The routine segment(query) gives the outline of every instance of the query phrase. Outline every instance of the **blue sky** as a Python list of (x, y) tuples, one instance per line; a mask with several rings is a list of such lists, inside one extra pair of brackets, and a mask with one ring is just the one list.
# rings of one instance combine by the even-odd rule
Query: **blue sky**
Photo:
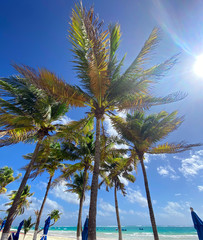
[[(128, 66), (136, 56), (154, 27), (158, 26), (161, 30), (160, 42), (153, 56), (153, 64), (160, 62), (181, 51), (179, 61), (173, 69), (162, 79), (153, 90), (157, 95), (162, 96), (177, 91), (182, 91), (188, 93), (188, 97), (179, 102), (154, 108), (150, 111), (165, 110), (169, 111), (178, 110), (180, 115), (185, 117), (185, 121), (178, 130), (170, 135), (165, 141), (178, 142), (183, 140), (189, 143), (196, 143), (203, 142), (202, 134), (203, 130), (202, 118), (203, 114), (202, 104), (203, 100), (203, 79), (194, 75), (193, 68), (195, 57), (203, 52), (203, 17), (202, 13), (203, 4), (200, 0), (184, 1), (168, 0), (164, 1), (158, 0), (144, 0), (140, 1), (124, 0), (111, 0), (93, 1), (83, 0), (84, 5), (88, 7), (94, 4), (95, 12), (99, 13), (100, 19), (104, 19), (106, 25), (111, 22), (118, 22), (121, 26), (122, 40), (119, 52), (120, 57), (127, 53), (124, 68)], [(35, 67), (44, 67), (56, 73), (71, 84), (78, 84), (78, 80), (73, 70), (71, 48), (67, 39), (71, 10), (76, 0), (38, 0), (32, 1), (22, 0), (0, 1), (1, 12), (0, 17), (0, 76), (5, 77), (15, 73), (10, 63), (21, 63)], [(189, 209), (192, 205), (199, 215), (203, 217), (203, 206), (202, 202), (203, 192), (203, 146), (190, 151), (177, 155), (146, 156), (146, 165), (155, 212), (158, 225), (192, 225)], [(136, 183), (127, 185), (127, 196), (123, 197), (119, 192), (119, 205), (121, 212), (121, 219), (122, 225), (150, 225), (143, 183), (143, 179), (140, 167), (137, 168)], [(57, 225), (64, 226), (76, 226), (78, 206), (77, 197), (68, 193), (62, 193), (65, 188), (63, 184), (50, 191), (43, 216), (43, 220), (50, 209), (58, 208), (64, 213)], [(21, 156), (34, 150), (34, 145), (20, 144), (0, 149), (1, 159), (0, 167), (7, 165), (13, 167), (16, 175), (22, 167), (26, 163)], [(107, 192), (101, 188), (98, 197), (98, 210), (97, 225), (116, 225), (114, 206), (113, 191)], [(33, 215), (33, 210), (38, 208), (43, 197), (48, 175), (45, 174), (32, 182), (28, 182), (32, 185), (31, 191), (35, 192), (31, 207), (25, 215), (16, 219), (16, 224), (23, 217)], [(68, 112), (68, 118), (76, 120), (84, 115), (85, 109), (74, 109)], [(1, 209), (4, 209), (3, 204), (8, 201), (6, 195), (0, 195), (0, 201)], [(18, 188), (19, 181), (8, 186), (8, 191)], [(115, 134), (107, 118), (106, 125), (107, 129), (110, 133)], [(88, 205), (89, 197), (87, 197), (84, 209), (84, 218), (88, 211)]]

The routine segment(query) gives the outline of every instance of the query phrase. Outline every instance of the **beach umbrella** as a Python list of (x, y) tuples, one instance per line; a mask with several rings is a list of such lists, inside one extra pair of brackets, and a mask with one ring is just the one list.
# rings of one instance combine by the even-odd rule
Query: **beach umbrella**
[(192, 219), (194, 224), (194, 228), (196, 229), (199, 239), (199, 240), (203, 240), (203, 222), (193, 210), (191, 207), (191, 211)]
[(86, 219), (82, 233), (82, 240), (87, 240), (88, 238), (88, 220), (89, 222), (88, 216)]
[(6, 221), (7, 220), (4, 220), (1, 225), (0, 230), (0, 231), (4, 228)]
[(47, 235), (50, 223), (51, 219), (50, 216), (46, 219), (44, 227), (43, 234), (42, 238), (39, 240), (47, 240)]
[(12, 233), (12, 238), (10, 234), (10, 236), (8, 240), (18, 240), (19, 239), (19, 235), (24, 223), (24, 219), (19, 225), (16, 233)]

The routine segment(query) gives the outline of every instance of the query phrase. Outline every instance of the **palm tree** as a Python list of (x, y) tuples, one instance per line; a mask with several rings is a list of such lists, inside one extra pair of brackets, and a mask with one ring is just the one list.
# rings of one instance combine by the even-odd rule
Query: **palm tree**
[[(53, 181), (52, 181), (56, 171), (59, 169), (64, 167), (65, 166), (61, 163), (64, 159), (64, 155), (61, 149), (61, 145), (58, 143), (51, 142), (47, 140), (45, 140), (41, 146), (37, 156), (37, 158), (34, 164), (30, 177), (35, 178), (40, 174), (41, 174), (46, 171), (48, 172), (49, 176), (49, 180), (46, 189), (45, 195), (42, 202), (39, 212), (35, 215), (37, 216), (33, 238), (33, 240), (36, 240), (39, 226), (41, 217), (47, 197)], [(29, 160), (32, 158), (32, 154), (27, 154), (24, 158)], [(27, 167), (28, 166), (24, 167), (26, 169)]]
[[(35, 193), (30, 193), (30, 190), (31, 186), (26, 185), (24, 188), (24, 189), (20, 197), (20, 200), (19, 200), (17, 208), (14, 215), (13, 220), (18, 216), (16, 215), (22, 215), (25, 211), (25, 209), (29, 207), (31, 202), (26, 198), (32, 197), (31, 196)], [(17, 191), (13, 191), (8, 195), (10, 200), (12, 201), (10, 202), (5, 204), (5, 206), (11, 206), (12, 208), (13, 202), (14, 201), (16, 197)], [(7, 212), (11, 211), (10, 210), (10, 209), (11, 208), (7, 209)]]
[(0, 168), (0, 194), (8, 192), (7, 191), (6, 186), (16, 180), (20, 178), (22, 175), (20, 172), (17, 177), (14, 177), (13, 174), (14, 173), (13, 169), (8, 167), (9, 166), (5, 166), (5, 167)]
[[(55, 221), (48, 227), (52, 227), (60, 218), (60, 215), (63, 213), (60, 213), (60, 211), (56, 209), (52, 210), (53, 211), (49, 214), (47, 215), (50, 216), (51, 220), (53, 219)], [(42, 229), (38, 231), (39, 234), (42, 230), (43, 232), (43, 227)], [(36, 215), (36, 212), (35, 213)]]
[(119, 151), (119, 149), (115, 150), (111, 152), (101, 164), (100, 175), (101, 175), (103, 179), (99, 185), (100, 187), (104, 182), (106, 186), (106, 190), (109, 191), (109, 186), (110, 188), (114, 187), (115, 208), (116, 212), (119, 236), (119, 240), (122, 240), (122, 231), (120, 221), (118, 204), (117, 193), (118, 190), (122, 190), (121, 191), (124, 197), (126, 195), (125, 186), (123, 182), (122, 184), (121, 177), (131, 182), (135, 181), (135, 176), (129, 173), (133, 171), (133, 168), (128, 158), (123, 158), (123, 157)]
[[(119, 62), (116, 53), (119, 46), (121, 36), (119, 24), (111, 25), (107, 30), (103, 30), (103, 25), (95, 14), (93, 8), (88, 11), (81, 5), (76, 5), (72, 12), (69, 34), (69, 37), (73, 47), (73, 51), (75, 60), (73, 61), (80, 80), (83, 88), (77, 87), (77, 93), (72, 95), (74, 100), (77, 101), (78, 106), (89, 106), (91, 110), (90, 114), (95, 117), (96, 121), (95, 161), (91, 189), (91, 193), (89, 215), (89, 219), (88, 238), (92, 240), (96, 240), (96, 221), (97, 203), (98, 181), (100, 158), (100, 129), (101, 121), (105, 114), (112, 114), (114, 110), (134, 110), (138, 108), (149, 107), (156, 104), (172, 102), (184, 97), (179, 94), (173, 94), (163, 98), (158, 98), (152, 97), (149, 91), (149, 86), (153, 83), (173, 66), (176, 61), (176, 57), (173, 57), (163, 63), (154, 66), (150, 68), (146, 68), (150, 54), (156, 45), (158, 38), (157, 34), (158, 30), (154, 29), (138, 55), (132, 63), (123, 74), (120, 73), (125, 57)], [(53, 78), (43, 78), (39, 75), (33, 74), (29, 67), (23, 66), (16, 66), (16, 68), (34, 84), (45, 91), (57, 100), (66, 101), (68, 93), (70, 90), (70, 85), (61, 80)]]
[(27, 219), (28, 220), (24, 219), (24, 227), (23, 225), (24, 233), (24, 238), (22, 239), (25, 239), (26, 235), (30, 229), (34, 226), (35, 223), (32, 223), (32, 219), (31, 216)]
[(50, 216), (51, 220), (53, 219), (54, 221), (50, 226), (50, 227), (54, 225), (60, 218), (60, 215), (63, 213), (60, 213), (60, 211), (56, 209), (52, 210), (53, 211), (49, 214), (47, 215)]
[(143, 174), (146, 193), (149, 211), (154, 237), (155, 240), (159, 240), (156, 224), (148, 183), (146, 171), (144, 164), (144, 154), (147, 153), (153, 154), (172, 153), (176, 153), (188, 150), (195, 146), (199, 146), (199, 144), (186, 144), (182, 143), (176, 144), (168, 144), (168, 143), (156, 146), (154, 146), (157, 142), (161, 140), (165, 137), (171, 132), (175, 130), (182, 122), (182, 118), (177, 118), (177, 111), (170, 114), (164, 111), (157, 114), (152, 114), (146, 117), (145, 117), (143, 112), (135, 112), (134, 115), (127, 114), (126, 120), (119, 117), (111, 117), (114, 126), (117, 131), (127, 142), (131, 143), (131, 156), (132, 160), (139, 159), (141, 164)]
[[(90, 120), (90, 123), (88, 127), (86, 127), (85, 132), (83, 127), (81, 134), (78, 137), (76, 134), (77, 140), (76, 138), (77, 144), (75, 144), (71, 142), (65, 142), (62, 143), (63, 149), (69, 158), (69, 160), (79, 160), (79, 162), (77, 161), (76, 163), (72, 164), (64, 164), (65, 166), (62, 170), (62, 175), (60, 175), (56, 180), (55, 178), (55, 183), (57, 183), (62, 180), (69, 180), (70, 177), (78, 171), (84, 171), (83, 176), (84, 177), (82, 190), (81, 197), (80, 205), (78, 217), (77, 232), (77, 238), (79, 238), (81, 233), (81, 229), (82, 205), (84, 201), (85, 194), (85, 190), (87, 185), (88, 177), (88, 171), (93, 171), (93, 166), (92, 164), (94, 156), (95, 148), (94, 142), (94, 138), (93, 133), (89, 130), (91, 130), (93, 125), (92, 124)], [(66, 139), (63, 139), (63, 141), (66, 141)]]
[[(57, 120), (67, 112), (67, 103), (57, 102), (43, 91), (36, 88), (34, 85), (30, 84), (26, 77), (12, 77), (8, 78), (0, 78), (0, 89), (2, 98), (0, 98), (0, 122), (1, 132), (0, 147), (6, 146), (20, 142), (36, 141), (37, 143), (31, 160), (27, 168), (13, 203), (9, 211), (5, 227), (1, 239), (4, 240), (8, 239), (9, 232), (20, 198), (37, 156), (42, 141), (49, 136), (49, 132), (56, 131), (56, 125), (52, 122)], [(55, 77), (52, 73), (51, 77)]]
[(66, 185), (68, 188), (67, 192), (68, 191), (74, 193), (76, 193), (78, 196), (79, 201), (80, 199), (79, 208), (78, 218), (77, 231), (77, 239), (79, 240), (81, 232), (82, 225), (81, 224), (82, 213), (83, 203), (85, 200), (85, 191), (90, 190), (90, 186), (88, 184), (87, 186), (88, 174), (87, 172), (79, 172), (79, 174), (75, 173), (73, 183), (67, 183)]

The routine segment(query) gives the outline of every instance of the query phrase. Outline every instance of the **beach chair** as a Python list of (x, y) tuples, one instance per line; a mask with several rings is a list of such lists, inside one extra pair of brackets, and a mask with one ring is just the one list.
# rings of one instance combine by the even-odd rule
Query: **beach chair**
[(19, 239), (19, 235), (24, 223), (24, 219), (19, 225), (19, 226), (16, 233), (12, 233), (9, 237), (8, 240), (18, 240)]
[(47, 240), (47, 236), (50, 223), (51, 220), (50, 216), (46, 219), (44, 227), (43, 234), (40, 240)]
[(203, 240), (203, 222), (194, 211), (193, 208), (190, 208), (191, 212), (192, 219), (194, 224), (194, 228), (196, 229), (198, 236), (199, 240)]
[(4, 228), (6, 221), (7, 220), (4, 220), (1, 225), (0, 230), (0, 231)]
[(82, 233), (82, 240), (87, 240), (88, 238), (88, 220), (89, 222), (88, 216), (86, 219)]

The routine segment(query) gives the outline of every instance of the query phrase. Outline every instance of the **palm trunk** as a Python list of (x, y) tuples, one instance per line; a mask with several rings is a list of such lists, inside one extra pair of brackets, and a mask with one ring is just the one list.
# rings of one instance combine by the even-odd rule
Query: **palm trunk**
[(83, 204), (83, 200), (81, 196), (79, 208), (78, 218), (77, 229), (77, 240), (81, 239), (80, 238), (81, 232), (81, 225), (82, 227), (81, 223), (82, 211)]
[(49, 181), (47, 185), (46, 191), (41, 207), (38, 215), (37, 218), (36, 222), (35, 227), (33, 238), (33, 240), (36, 240), (37, 238), (38, 230), (39, 226), (42, 213), (42, 212), (44, 208), (45, 203), (48, 195), (48, 193), (50, 189), (53, 176), (51, 175), (49, 179)]
[(143, 158), (143, 154), (139, 154), (139, 160), (140, 160), (143, 173), (145, 186), (146, 193), (148, 205), (150, 217), (152, 227), (153, 231), (154, 237), (155, 240), (159, 240), (159, 239), (156, 223), (154, 214), (153, 209), (150, 193), (149, 189), (147, 176), (144, 164)]
[(115, 199), (115, 205), (116, 213), (117, 221), (119, 236), (119, 240), (122, 240), (122, 233), (120, 221), (119, 213), (118, 204), (117, 196), (117, 192), (116, 183), (115, 185), (114, 191)]
[(80, 201), (79, 212), (78, 217), (77, 232), (77, 240), (81, 239), (80, 238), (82, 227), (81, 221), (82, 217), (82, 212), (83, 204), (85, 197), (85, 192), (87, 181), (87, 167), (85, 167), (84, 174), (84, 179), (83, 184), (82, 195)]
[(43, 137), (41, 137), (38, 142), (37, 144), (31, 160), (26, 170), (26, 172), (23, 178), (12, 205), (9, 211), (5, 226), (2, 235), (1, 240), (7, 240), (8, 238), (9, 233), (15, 214), (19, 201), (21, 195), (23, 191), (29, 177), (30, 173), (32, 170), (34, 164), (37, 157), (37, 156)]
[(88, 234), (88, 240), (96, 240), (96, 222), (97, 206), (97, 202), (98, 184), (99, 169), (100, 161), (100, 118), (96, 118), (96, 133), (95, 152), (95, 158), (93, 174), (91, 188), (91, 193), (90, 202), (89, 215)]

